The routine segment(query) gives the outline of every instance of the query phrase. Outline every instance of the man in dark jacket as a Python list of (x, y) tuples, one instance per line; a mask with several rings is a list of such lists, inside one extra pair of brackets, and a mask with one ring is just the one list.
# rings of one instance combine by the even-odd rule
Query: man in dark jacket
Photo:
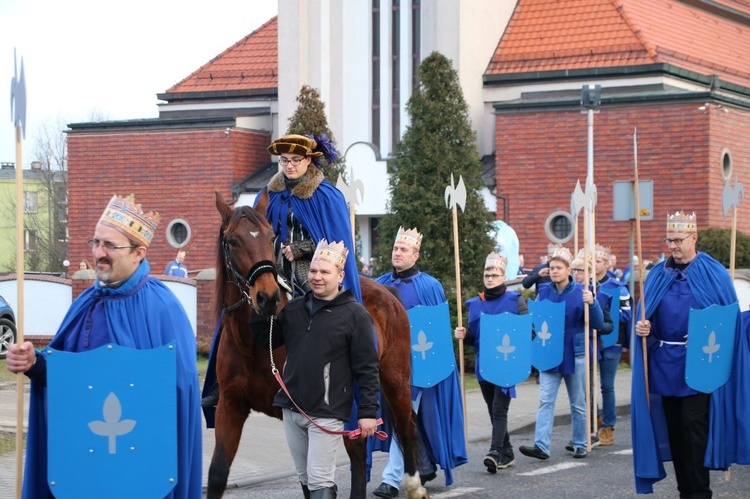
[[(281, 389), (274, 398), (274, 405), (282, 409), (287, 442), (306, 498), (325, 499), (337, 497), (334, 479), (337, 450), (340, 444), (344, 423), (349, 420), (352, 408), (355, 379), (359, 383), (358, 424), (364, 438), (374, 435), (378, 408), (379, 376), (379, 363), (374, 341), (373, 322), (368, 312), (356, 299), (351, 290), (340, 291), (348, 251), (342, 243), (321, 240), (311, 261), (308, 278), (311, 291), (289, 302), (278, 318), (273, 331), (273, 348), (285, 345), (287, 357), (283, 372), (283, 381), (292, 399)], [(259, 342), (268, 344), (268, 336), (264, 333), (255, 335)]]

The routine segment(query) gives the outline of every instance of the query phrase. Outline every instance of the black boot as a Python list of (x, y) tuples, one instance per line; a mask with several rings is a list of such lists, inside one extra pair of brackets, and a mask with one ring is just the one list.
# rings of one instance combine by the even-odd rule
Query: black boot
[(309, 499), (311, 498), (311, 494), (309, 489), (307, 485), (301, 483), (301, 487), (303, 492), (303, 495), (305, 499)]
[(218, 383), (215, 383), (209, 394), (201, 399), (201, 406), (206, 408), (209, 407), (214, 407), (218, 404), (219, 400), (220, 390)]
[(319, 489), (310, 491), (310, 499), (335, 499), (337, 496), (337, 488), (335, 484), (334, 486), (322, 489)]

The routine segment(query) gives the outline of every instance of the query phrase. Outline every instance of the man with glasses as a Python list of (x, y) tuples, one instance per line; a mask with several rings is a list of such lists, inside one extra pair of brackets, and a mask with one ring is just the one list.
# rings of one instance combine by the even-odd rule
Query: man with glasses
[[(737, 296), (731, 279), (725, 267), (707, 254), (696, 250), (698, 236), (696, 216), (679, 211), (667, 217), (665, 243), (671, 255), (667, 260), (656, 265), (649, 273), (645, 282), (645, 320), (638, 320), (635, 327), (637, 335), (647, 339), (648, 357), (647, 371), (643, 366), (641, 341), (635, 341), (633, 354), (632, 423), (636, 488), (639, 493), (652, 493), (652, 484), (666, 476), (662, 461), (672, 459), (680, 497), (712, 497), (709, 469), (724, 469), (735, 461), (746, 465), (750, 454), (750, 443), (747, 413), (750, 388), (744, 366), (748, 365), (747, 342), (738, 328), (734, 345), (721, 345), (729, 355), (734, 347), (731, 376), (726, 384), (709, 394), (695, 391), (685, 383), (688, 323), (690, 309), (704, 309), (714, 305), (729, 305), (737, 302)], [(648, 394), (646, 390), (646, 371), (648, 376)]]
[(507, 257), (492, 252), (486, 258), (484, 273), (484, 291), (466, 301), (468, 313), (468, 328), (457, 327), (454, 332), (456, 338), (472, 342), (476, 353), (475, 362), (475, 370), (482, 394), (487, 406), (492, 424), (492, 438), (489, 452), (483, 462), (488, 472), (494, 474), (499, 469), (504, 469), (514, 463), (514, 454), (508, 431), (508, 412), (511, 399), (516, 397), (515, 385), (507, 388), (492, 384), (481, 376), (479, 361), (480, 335), (480, 320), (482, 314), (498, 315), (506, 312), (518, 315), (528, 315), (528, 308), (525, 298), (518, 292), (508, 291), (505, 283), (506, 279)]
[[(86, 352), (108, 344), (115, 344), (135, 349), (151, 349), (175, 342), (177, 370), (177, 458), (178, 480), (170, 498), (200, 498), (202, 494), (202, 441), (195, 337), (186, 313), (176, 296), (159, 280), (149, 277), (150, 268), (146, 256), (158, 223), (158, 214), (144, 212), (131, 196), (125, 198), (114, 195), (96, 226), (93, 237), (88, 242), (92, 249), (96, 282), (75, 300), (49, 347), (70, 352)], [(25, 373), (32, 380), (24, 491), (24, 497), (52, 497), (47, 478), (46, 349), (35, 350), (29, 341), (10, 347), (6, 360), (9, 371)]]

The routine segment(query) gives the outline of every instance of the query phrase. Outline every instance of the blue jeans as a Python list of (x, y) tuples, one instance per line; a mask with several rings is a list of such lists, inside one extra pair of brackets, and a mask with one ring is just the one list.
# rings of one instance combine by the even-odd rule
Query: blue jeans
[(602, 396), (603, 420), (602, 427), (614, 427), (616, 422), (617, 415), (616, 410), (616, 400), (614, 388), (615, 378), (621, 358), (622, 352), (620, 347), (611, 347), (603, 350), (600, 365), (601, 390)]
[(574, 448), (586, 448), (586, 414), (585, 391), (585, 356), (575, 356), (575, 374), (564, 374), (545, 372), (540, 372), (540, 403), (537, 414), (535, 433), (535, 445), (547, 454), (550, 454), (550, 448), (554, 419), (554, 411), (556, 399), (561, 382), (564, 378), (571, 408), (572, 432), (572, 442)]

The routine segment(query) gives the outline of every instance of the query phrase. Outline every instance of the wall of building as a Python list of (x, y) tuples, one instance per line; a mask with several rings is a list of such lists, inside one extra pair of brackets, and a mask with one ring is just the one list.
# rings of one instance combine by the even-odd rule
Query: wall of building
[[(622, 256), (628, 254), (630, 223), (612, 221), (613, 182), (633, 179), (633, 132), (637, 128), (639, 179), (654, 181), (654, 220), (642, 222), (643, 257), (647, 260), (667, 250), (663, 242), (666, 214), (677, 210), (696, 211), (700, 229), (709, 226), (730, 227), (731, 219), (724, 219), (721, 210), (721, 191), (724, 182), (720, 166), (720, 151), (726, 146), (735, 151), (735, 167), (741, 178), (749, 178), (750, 163), (746, 162), (750, 139), (739, 131), (748, 127), (749, 113), (739, 111), (718, 116), (703, 113), (694, 102), (684, 102), (609, 108), (604, 107), (594, 118), (594, 178), (598, 194), (596, 209), (596, 241), (611, 247), (620, 258), (620, 268), (626, 265)], [(509, 219), (505, 221), (516, 230), (520, 241), (520, 249), (530, 264), (544, 254), (549, 240), (544, 232), (545, 221), (550, 213), (557, 210), (569, 212), (571, 198), (577, 179), (584, 185), (587, 172), (587, 119), (577, 106), (571, 110), (502, 114), (496, 116), (497, 194), (510, 196)], [(738, 229), (750, 234), (750, 219), (739, 220)], [(583, 242), (582, 223), (578, 241)], [(573, 247), (572, 238), (566, 245)]]

